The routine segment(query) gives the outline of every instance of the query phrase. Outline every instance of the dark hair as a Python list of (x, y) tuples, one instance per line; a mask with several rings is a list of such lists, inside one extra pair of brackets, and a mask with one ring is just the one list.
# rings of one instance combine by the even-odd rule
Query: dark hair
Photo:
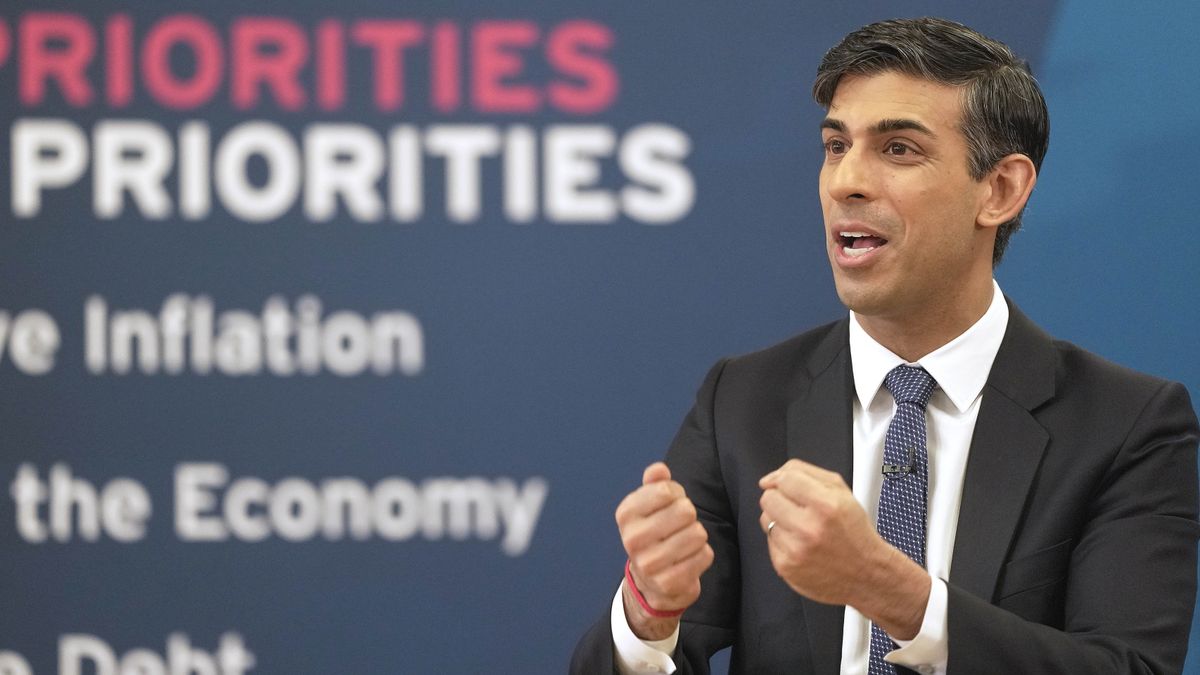
[[(1039, 171), (1048, 146), (1049, 124), (1046, 102), (1026, 62), (1016, 57), (1008, 47), (961, 24), (936, 18), (890, 20), (871, 24), (854, 31), (826, 53), (819, 66), (812, 94), (820, 105), (828, 109), (841, 77), (849, 75), (871, 75), (893, 71), (943, 84), (963, 87), (963, 116), (961, 129), (969, 146), (969, 174), (976, 180), (982, 180), (1004, 156), (1014, 153), (1027, 155)], [(1021, 214), (998, 227), (993, 254), (993, 265), (998, 264), (1013, 233), (1020, 227)]]

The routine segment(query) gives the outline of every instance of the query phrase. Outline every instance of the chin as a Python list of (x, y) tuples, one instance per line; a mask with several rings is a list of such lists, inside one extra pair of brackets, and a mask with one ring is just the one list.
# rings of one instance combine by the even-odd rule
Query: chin
[(862, 284), (849, 280), (835, 272), (834, 279), (836, 292), (843, 305), (857, 313), (863, 313), (861, 307), (871, 304), (869, 300), (870, 292), (868, 288), (864, 288)]
[(887, 314), (890, 308), (894, 306), (895, 300), (885, 293), (880, 292), (876, 289), (857, 284), (835, 280), (835, 284), (840, 301), (850, 310), (861, 316), (875, 316)]

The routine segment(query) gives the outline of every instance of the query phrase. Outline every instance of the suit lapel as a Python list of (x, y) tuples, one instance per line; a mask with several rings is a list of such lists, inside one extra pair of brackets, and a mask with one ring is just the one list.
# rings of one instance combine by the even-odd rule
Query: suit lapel
[(957, 586), (986, 601), (992, 601), (1000, 571), (1023, 512), (1025, 501), (1049, 439), (1048, 433), (1030, 413), (1054, 394), (1055, 357), (1051, 340), (1010, 303), (1010, 316), (1004, 339), (989, 374), (972, 440), (964, 480), (950, 579)]
[[(848, 485), (852, 485), (852, 417), (851, 398), (854, 392), (848, 342), (848, 320), (843, 320), (832, 329), (814, 351), (807, 364), (809, 379), (806, 384), (798, 384), (799, 393), (789, 406), (787, 421), (787, 455), (840, 473)], [(840, 668), (844, 607), (820, 603), (797, 596), (803, 607), (814, 671), (816, 675), (836, 675)]]

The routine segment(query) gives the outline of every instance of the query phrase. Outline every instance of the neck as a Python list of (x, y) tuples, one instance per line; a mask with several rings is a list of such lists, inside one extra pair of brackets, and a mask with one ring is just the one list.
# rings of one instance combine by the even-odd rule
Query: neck
[(860, 325), (871, 338), (909, 363), (913, 363), (928, 354), (945, 345), (966, 331), (984, 315), (992, 302), (994, 289), (990, 274), (984, 282), (961, 288), (955, 297), (946, 297), (944, 301), (915, 311), (911, 309), (885, 315), (856, 315)]

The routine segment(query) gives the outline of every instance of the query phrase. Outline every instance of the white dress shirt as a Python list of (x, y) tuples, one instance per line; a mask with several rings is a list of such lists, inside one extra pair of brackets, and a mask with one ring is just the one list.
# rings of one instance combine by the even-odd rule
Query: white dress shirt
[[(927, 443), (929, 466), (926, 564), (933, 583), (919, 635), (910, 641), (897, 641), (900, 647), (887, 655), (886, 660), (931, 675), (945, 675), (948, 649), (946, 580), (949, 576), (967, 458), (985, 383), (1007, 327), (1009, 311), (998, 286), (993, 280), (993, 299), (986, 313), (963, 334), (910, 365), (924, 368), (938, 384), (927, 405)], [(852, 403), (854, 460), (851, 491), (874, 521), (881, 487), (885, 433), (896, 408), (893, 398), (882, 385), (887, 372), (906, 362), (866, 334), (854, 313), (850, 314), (849, 339), (856, 395)], [(620, 587), (612, 604), (611, 621), (618, 670), (626, 674), (674, 673), (676, 667), (670, 657), (678, 641), (678, 630), (664, 641), (640, 641), (627, 625)], [(841, 665), (841, 675), (866, 675), (868, 670), (870, 622), (853, 608), (847, 606), (844, 617)]]

